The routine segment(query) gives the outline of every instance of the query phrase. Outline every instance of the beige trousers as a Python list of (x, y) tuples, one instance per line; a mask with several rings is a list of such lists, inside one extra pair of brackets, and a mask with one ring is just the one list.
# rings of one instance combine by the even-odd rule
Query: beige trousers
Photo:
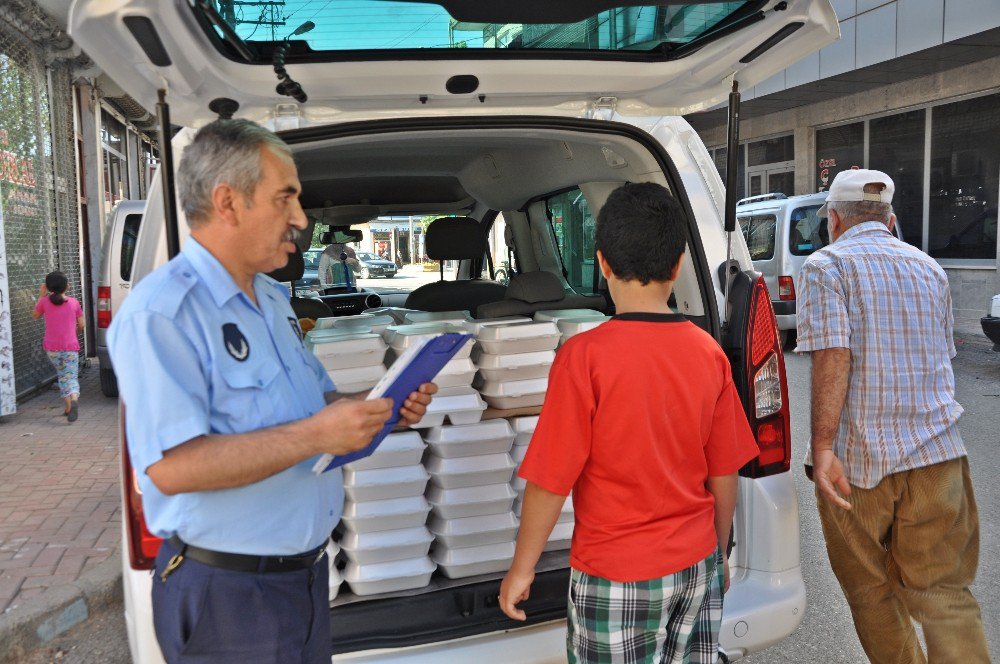
[[(990, 662), (978, 603), (968, 588), (975, 578), (979, 549), (979, 522), (967, 458), (962, 458), (887, 476), (873, 490), (851, 486), (851, 511), (842, 510), (818, 495), (817, 499), (830, 562), (850, 606), (857, 634), (869, 659), (876, 664), (977, 664)], [(922, 651), (911, 618), (922, 625), (927, 647), (926, 657)]]

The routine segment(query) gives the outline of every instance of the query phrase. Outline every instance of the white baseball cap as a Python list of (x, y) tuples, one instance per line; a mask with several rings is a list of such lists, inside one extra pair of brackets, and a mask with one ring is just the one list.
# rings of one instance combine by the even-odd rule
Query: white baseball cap
[[(831, 184), (827, 201), (817, 212), (818, 217), (828, 217), (828, 202), (846, 202), (869, 201), (880, 202), (890, 204), (894, 193), (894, 183), (888, 175), (880, 171), (865, 169), (852, 169), (839, 172)], [(865, 193), (864, 187), (870, 184), (883, 184), (884, 188), (878, 193)]]

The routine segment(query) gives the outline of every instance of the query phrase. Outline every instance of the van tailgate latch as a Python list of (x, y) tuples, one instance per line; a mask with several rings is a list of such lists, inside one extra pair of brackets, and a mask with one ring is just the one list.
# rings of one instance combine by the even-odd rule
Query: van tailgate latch
[(611, 120), (616, 110), (618, 100), (617, 97), (605, 96), (597, 99), (589, 115), (590, 119)]

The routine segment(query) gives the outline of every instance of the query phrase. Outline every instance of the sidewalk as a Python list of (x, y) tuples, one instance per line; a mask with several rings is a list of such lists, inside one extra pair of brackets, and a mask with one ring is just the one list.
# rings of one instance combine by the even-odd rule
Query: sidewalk
[(75, 587), (82, 576), (99, 569), (105, 577), (113, 565), (120, 539), (120, 501), (118, 475), (117, 399), (106, 398), (100, 393), (97, 359), (81, 371), (80, 417), (71, 425), (62, 414), (63, 404), (55, 385), (18, 406), (18, 412), (0, 421), (0, 628), (37, 608), (61, 603), (55, 595), (66, 597), (65, 587)]

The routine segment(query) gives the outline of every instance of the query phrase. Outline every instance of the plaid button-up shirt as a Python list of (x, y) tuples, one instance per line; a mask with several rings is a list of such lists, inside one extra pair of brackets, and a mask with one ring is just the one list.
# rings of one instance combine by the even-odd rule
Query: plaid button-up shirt
[(811, 255), (798, 276), (797, 353), (832, 348), (846, 348), (852, 351), (847, 399), (834, 442), (834, 452), (844, 465), (848, 481), (857, 487), (873, 488), (887, 475), (966, 456), (957, 422), (963, 410), (954, 398), (955, 382), (950, 358), (954, 357), (952, 298), (944, 269), (923, 252), (894, 238), (883, 223), (873, 220), (851, 227), (835, 242)]

